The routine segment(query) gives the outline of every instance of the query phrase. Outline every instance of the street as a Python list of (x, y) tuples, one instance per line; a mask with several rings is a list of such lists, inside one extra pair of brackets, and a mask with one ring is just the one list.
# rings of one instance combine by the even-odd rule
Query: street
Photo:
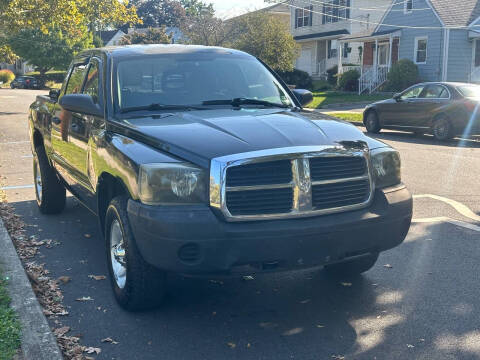
[[(480, 310), (478, 306), (480, 262), (480, 139), (456, 139), (446, 143), (435, 142), (432, 137), (385, 130), (375, 137), (401, 151), (403, 180), (414, 195), (414, 223), (404, 244), (382, 255), (374, 268), (363, 276), (351, 279), (331, 280), (321, 270), (259, 276), (252, 279), (198, 279), (170, 276), (168, 298), (159, 310), (140, 313), (126, 313), (115, 302), (108, 279), (96, 281), (88, 275), (107, 275), (105, 248), (95, 217), (70, 196), (64, 212), (57, 216), (44, 216), (38, 211), (33, 188), (32, 159), (27, 128), (28, 107), (42, 91), (0, 89), (0, 187), (6, 192), (8, 200), (28, 226), (28, 235), (35, 235), (39, 239), (52, 239), (56, 246), (41, 249), (35, 260), (44, 264), (54, 278), (68, 276), (72, 281), (61, 286), (69, 315), (51, 323), (52, 327), (70, 326), (72, 335), (80, 335), (82, 344), (102, 349), (97, 359), (324, 359), (480, 359)], [(119, 344), (100, 342), (109, 337)], [(93, 301), (75, 301), (83, 297), (90, 297)]]

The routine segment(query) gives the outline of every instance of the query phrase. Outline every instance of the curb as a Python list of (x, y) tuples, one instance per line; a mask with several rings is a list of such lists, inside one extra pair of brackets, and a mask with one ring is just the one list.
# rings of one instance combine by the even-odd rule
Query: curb
[(0, 266), (4, 275), (10, 279), (7, 283), (7, 287), (11, 300), (11, 306), (15, 311), (20, 321), (22, 330), (21, 341), (21, 349), (23, 354), (24, 360), (63, 360), (63, 357), (52, 332), (44, 315), (41, 307), (33, 291), (24, 269), (11, 239), (1, 219), (0, 220)]
[(357, 102), (351, 103), (343, 103), (326, 105), (321, 107), (321, 109), (330, 109), (334, 110), (337, 109), (341, 110), (343, 108), (351, 107), (360, 108), (364, 107), (370, 104), (375, 101), (370, 101), (368, 102), (361, 102), (355, 103)]

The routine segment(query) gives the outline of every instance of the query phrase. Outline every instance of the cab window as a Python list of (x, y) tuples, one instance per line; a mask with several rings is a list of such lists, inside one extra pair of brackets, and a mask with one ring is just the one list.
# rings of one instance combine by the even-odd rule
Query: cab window
[(98, 103), (99, 99), (99, 66), (97, 61), (93, 60), (90, 65), (87, 76), (83, 93), (90, 95), (95, 103)]
[(81, 92), (84, 79), (87, 67), (87, 64), (78, 64), (73, 67), (67, 86), (65, 93), (66, 94), (76, 94)]

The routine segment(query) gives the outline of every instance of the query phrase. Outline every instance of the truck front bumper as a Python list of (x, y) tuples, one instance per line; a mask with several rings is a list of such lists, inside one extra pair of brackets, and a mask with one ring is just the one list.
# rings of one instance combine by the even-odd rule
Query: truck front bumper
[(264, 271), (277, 271), (316, 267), (345, 260), (349, 258), (385, 251), (402, 243), (408, 233), (412, 216), (412, 196), (403, 185), (390, 189), (376, 190), (373, 203), (366, 209), (318, 217), (235, 223), (225, 222), (207, 206), (175, 206), (161, 207), (144, 205), (131, 199), (128, 204), (128, 215), (138, 248), (146, 261), (157, 268), (178, 273), (202, 275), (229, 275), (254, 273)]

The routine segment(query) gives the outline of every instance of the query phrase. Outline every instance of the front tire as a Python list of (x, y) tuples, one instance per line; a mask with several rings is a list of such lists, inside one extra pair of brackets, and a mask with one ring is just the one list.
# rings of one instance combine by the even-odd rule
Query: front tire
[(453, 138), (453, 130), (451, 124), (445, 116), (441, 116), (435, 120), (432, 126), (432, 132), (435, 138), (436, 139), (440, 141), (445, 141), (449, 140)]
[(378, 116), (376, 112), (372, 110), (367, 113), (364, 123), (368, 133), (374, 133), (376, 134), (380, 132), (381, 128)]
[(129, 222), (126, 210), (128, 199), (126, 196), (118, 196), (111, 201), (106, 213), (105, 226), (105, 236), (107, 244), (107, 259), (111, 283), (117, 302), (125, 309), (129, 311), (140, 311), (158, 307), (166, 292), (166, 273), (154, 267), (145, 262), (137, 247)]
[(333, 277), (344, 276), (353, 276), (361, 274), (369, 270), (374, 266), (378, 259), (379, 255), (378, 253), (375, 253), (348, 261), (340, 263), (325, 266), (325, 270), (327, 274)]
[(65, 207), (66, 197), (66, 190), (58, 178), (54, 170), (48, 161), (44, 148), (41, 146), (35, 149), (33, 164), (33, 171), (34, 175), (36, 199), (40, 212), (44, 214), (57, 214), (63, 211)]

